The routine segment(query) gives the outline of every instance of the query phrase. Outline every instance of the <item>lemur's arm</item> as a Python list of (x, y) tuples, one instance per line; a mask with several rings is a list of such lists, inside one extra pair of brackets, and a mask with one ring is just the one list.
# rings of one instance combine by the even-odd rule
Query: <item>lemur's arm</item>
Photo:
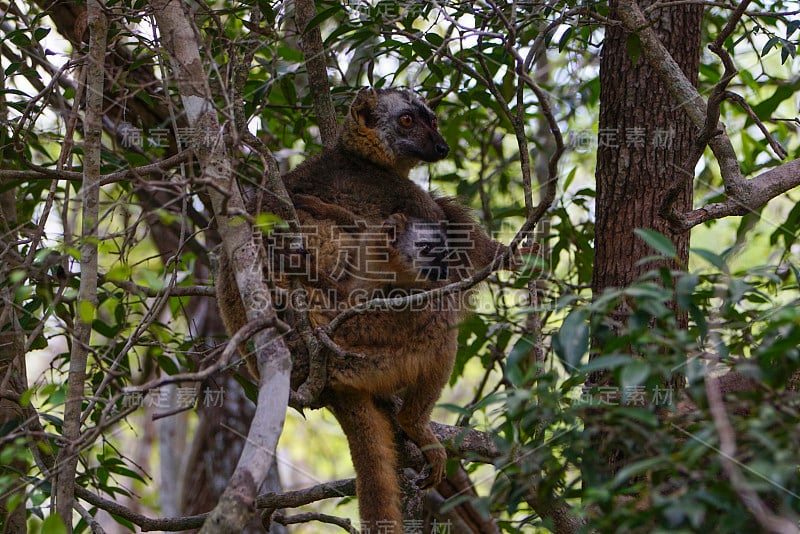
[[(494, 240), (487, 235), (473, 217), (470, 209), (451, 197), (441, 197), (434, 199), (444, 212), (452, 232), (468, 232), (469, 237), (463, 245), (463, 249), (469, 257), (471, 270), (479, 270), (490, 264), (496, 256), (505, 254), (508, 248), (506, 245)], [(538, 244), (526, 247), (520, 247), (517, 252), (501, 264), (500, 269), (515, 271), (522, 266), (521, 255), (535, 253), (538, 249)], [(454, 241), (449, 241), (447, 246), (454, 248), (458, 243)]]
[(319, 219), (328, 219), (334, 221), (337, 225), (345, 227), (358, 227), (363, 225), (363, 220), (358, 219), (355, 214), (346, 209), (334, 204), (325, 202), (315, 196), (309, 195), (298, 194), (291, 197), (296, 208), (300, 209)]

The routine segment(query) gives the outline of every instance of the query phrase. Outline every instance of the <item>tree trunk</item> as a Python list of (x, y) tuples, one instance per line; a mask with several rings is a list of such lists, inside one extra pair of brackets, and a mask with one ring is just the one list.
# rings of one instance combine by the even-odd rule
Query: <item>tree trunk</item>
[[(681, 165), (692, 144), (697, 131), (683, 109), (675, 103), (665, 85), (641, 58), (635, 65), (628, 50), (636, 47), (637, 39), (618, 26), (608, 26), (600, 64), (601, 94), (596, 177), (597, 183), (595, 253), (592, 288), (594, 295), (600, 296), (606, 288), (627, 286), (643, 273), (653, 268), (652, 264), (636, 265), (641, 258), (653, 254), (653, 250), (633, 234), (635, 228), (650, 228), (671, 237), (683, 265), (688, 261), (689, 233), (675, 234), (670, 231), (668, 222), (658, 214), (673, 186), (679, 188), (675, 206), (680, 211), (689, 211), (692, 206), (692, 175), (682, 171)], [(696, 86), (698, 78), (702, 5), (681, 5), (655, 11), (656, 17), (653, 27), (689, 80)], [(617, 2), (611, 1), (612, 10)]]
[[(638, 37), (627, 33), (619, 26), (607, 26), (600, 66), (601, 93), (596, 178), (597, 183), (595, 253), (592, 288), (594, 297), (600, 297), (607, 288), (628, 286), (644, 273), (656, 267), (653, 263), (638, 265), (639, 260), (655, 252), (633, 232), (638, 228), (652, 229), (670, 237), (675, 247), (679, 264), (684, 267), (688, 263), (689, 232), (675, 234), (659, 214), (669, 191), (678, 188), (674, 207), (681, 212), (689, 212), (692, 206), (692, 173), (682, 169), (683, 160), (691, 149), (697, 130), (683, 108), (675, 102), (666, 86), (638, 54)], [(692, 84), (698, 83), (702, 6), (686, 4), (652, 11), (653, 28)], [(612, 473), (620, 459), (613, 446), (600, 437), (594, 449), (600, 456), (595, 466), (610, 465)], [(627, 311), (621, 306), (610, 317), (617, 323), (625, 324)], [(590, 385), (602, 383), (609, 377), (597, 373), (589, 378)], [(687, 327), (686, 315), (678, 316), (678, 327)], [(617, 1), (611, 1), (611, 17), (616, 18)], [(642, 6), (654, 3), (648, 0), (641, 2)], [(677, 378), (671, 385), (680, 383)]]
[(58, 451), (55, 491), (57, 512), (65, 524), (67, 534), (73, 533), (74, 487), (80, 452), (77, 443), (81, 435), (81, 420), (92, 327), (91, 319), (98, 304), (97, 290), (98, 280), (98, 236), (102, 122), (103, 108), (104, 67), (107, 43), (108, 23), (104, 11), (104, 3), (99, 0), (87, 2), (87, 23), (90, 30), (89, 48), (86, 67), (86, 112), (84, 120), (84, 141), (83, 176), (81, 187), (81, 205), (80, 285), (77, 300), (78, 310), (84, 310), (77, 314), (74, 331), (72, 335), (67, 385), (68, 389), (63, 418), (63, 434), (66, 444)]
[[(233, 171), (226, 146), (221, 142), (207, 144), (200, 139), (202, 132), (220, 134), (221, 128), (195, 37), (182, 3), (172, 0), (152, 0), (152, 6), (164, 48), (169, 55), (184, 109), (195, 134), (196, 151), (204, 178), (215, 185), (207, 189), (213, 208), (224, 249), (233, 266), (240, 294), (244, 295), (248, 321), (274, 322), (276, 317), (268, 290), (263, 280), (260, 249), (249, 224), (238, 224), (229, 213), (244, 210), (244, 203), (233, 181)], [(219, 502), (206, 519), (200, 532), (240, 532), (253, 517), (253, 504), (258, 490), (267, 476), (283, 425), (289, 396), (290, 354), (275, 328), (271, 326), (254, 335), (260, 376), (259, 393), (255, 416), (234, 473)], [(273, 159), (269, 154), (272, 168), (268, 174), (282, 188)], [(278, 192), (282, 198), (288, 198), (284, 189)]]
[[(24, 410), (12, 397), (22, 395), (27, 388), (24, 353), (24, 336), (16, 316), (13, 291), (4, 283), (0, 290), (0, 386), (3, 397), (0, 397), (0, 438), (23, 428), (25, 417)], [(4, 479), (0, 487), (0, 534), (23, 534), (27, 532), (26, 520), (25, 495), (27, 488), (22, 475), (27, 472), (28, 466), (22, 455), (12, 455), (10, 461), (0, 466), (0, 476)], [(16, 189), (11, 187), (4, 191), (0, 188), (0, 281), (8, 280), (8, 275), (19, 264), (14, 257), (17, 251), (15, 244), (18, 234), (17, 229), (15, 201)], [(3, 137), (0, 133), (0, 147), (5, 145)], [(2, 117), (6, 117), (4, 105)], [(1, 179), (0, 186), (6, 185)]]

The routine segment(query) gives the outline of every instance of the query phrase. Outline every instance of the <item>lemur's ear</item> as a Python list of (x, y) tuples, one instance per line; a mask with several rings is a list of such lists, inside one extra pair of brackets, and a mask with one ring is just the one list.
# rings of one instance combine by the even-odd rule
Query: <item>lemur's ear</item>
[(350, 110), (351, 118), (359, 124), (371, 129), (377, 125), (376, 111), (378, 100), (378, 94), (376, 90), (372, 88), (362, 88), (358, 93), (351, 105)]

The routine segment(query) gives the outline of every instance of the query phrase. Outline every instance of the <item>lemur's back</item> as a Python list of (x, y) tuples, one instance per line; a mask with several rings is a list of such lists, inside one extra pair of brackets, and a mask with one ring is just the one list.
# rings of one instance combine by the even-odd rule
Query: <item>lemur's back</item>
[(285, 176), (284, 181), (290, 195), (304, 194), (314, 196), (325, 202), (333, 203), (372, 223), (379, 223), (394, 213), (402, 213), (408, 216), (433, 221), (440, 221), (445, 219), (444, 213), (431, 195), (407, 178), (353, 154), (332, 148), (307, 160)]

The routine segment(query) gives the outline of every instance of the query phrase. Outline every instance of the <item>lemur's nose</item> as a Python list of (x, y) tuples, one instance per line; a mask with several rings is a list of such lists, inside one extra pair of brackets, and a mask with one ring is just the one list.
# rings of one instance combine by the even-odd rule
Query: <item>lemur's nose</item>
[(449, 147), (447, 144), (441, 143), (437, 143), (435, 146), (435, 150), (437, 154), (438, 155), (443, 158), (444, 157), (449, 153)]

